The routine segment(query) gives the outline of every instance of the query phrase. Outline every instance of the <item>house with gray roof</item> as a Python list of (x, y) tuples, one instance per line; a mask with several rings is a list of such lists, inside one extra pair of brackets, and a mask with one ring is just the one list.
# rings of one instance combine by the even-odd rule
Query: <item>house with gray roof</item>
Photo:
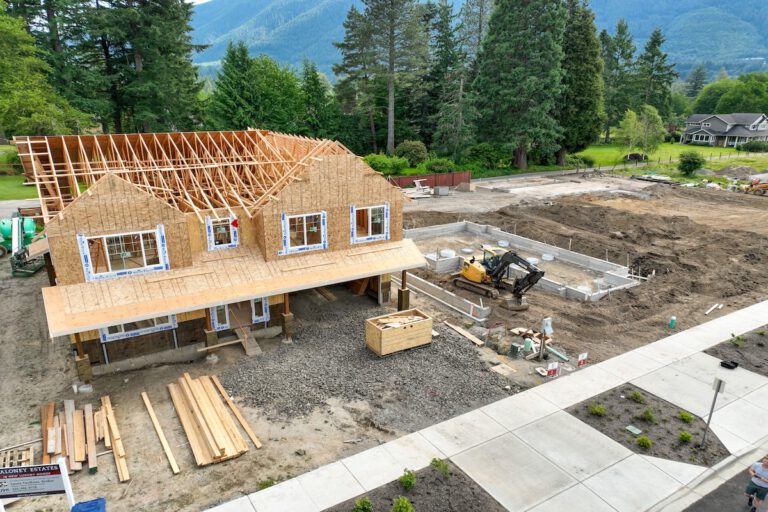
[(723, 147), (732, 147), (752, 141), (768, 141), (768, 115), (755, 113), (736, 113), (732, 114), (693, 114), (686, 120), (686, 129), (681, 138), (681, 143), (688, 144), (705, 145)]

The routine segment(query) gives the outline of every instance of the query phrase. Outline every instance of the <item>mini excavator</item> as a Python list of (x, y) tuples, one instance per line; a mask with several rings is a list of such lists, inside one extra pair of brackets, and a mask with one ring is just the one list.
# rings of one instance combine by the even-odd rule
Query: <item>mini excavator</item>
[[(514, 311), (522, 311), (527, 310), (529, 306), (524, 295), (544, 276), (544, 272), (534, 265), (514, 252), (497, 248), (483, 247), (483, 258), (479, 262), (475, 257), (465, 258), (462, 263), (460, 272), (454, 276), (453, 282), (455, 286), (494, 298), (499, 298), (502, 291), (511, 292), (511, 297), (504, 297), (502, 307)], [(510, 278), (509, 268), (512, 264), (520, 268), (527, 273), (520, 277)]]

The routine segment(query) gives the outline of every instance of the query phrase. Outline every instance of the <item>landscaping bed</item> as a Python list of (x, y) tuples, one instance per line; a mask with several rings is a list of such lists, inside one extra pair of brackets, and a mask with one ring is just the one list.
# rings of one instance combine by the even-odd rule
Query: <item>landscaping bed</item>
[(441, 512), (445, 511), (468, 512), (503, 512), (507, 510), (502, 506), (475, 482), (454, 465), (446, 461), (444, 468), (451, 471), (447, 477), (432, 465), (415, 473), (415, 484), (411, 489), (406, 491), (400, 481), (396, 480), (355, 498), (349, 500), (326, 510), (326, 512), (350, 512), (367, 509), (361, 508), (355, 509), (355, 503), (365, 497), (369, 499), (372, 506), (369, 510), (376, 512), (387, 512), (392, 510), (394, 500), (402, 496), (406, 497), (416, 512)]
[[(692, 464), (710, 467), (727, 457), (729, 452), (716, 436), (710, 431), (705, 449), (700, 447), (706, 424), (703, 420), (672, 404), (632, 385), (626, 384), (603, 393), (568, 409), (570, 413), (620, 444), (637, 453)], [(638, 436), (625, 429), (629, 424), (643, 431)], [(641, 446), (644, 438), (650, 440), (651, 445), (647, 447)]]
[(730, 339), (706, 350), (705, 353), (722, 360), (738, 362), (741, 367), (745, 369), (759, 374), (768, 377), (768, 326), (767, 326), (741, 336), (734, 336)]

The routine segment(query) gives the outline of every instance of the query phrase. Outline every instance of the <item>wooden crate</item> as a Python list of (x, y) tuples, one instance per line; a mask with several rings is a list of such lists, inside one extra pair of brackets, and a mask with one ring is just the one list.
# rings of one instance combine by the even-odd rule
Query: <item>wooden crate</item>
[[(432, 343), (432, 318), (417, 309), (411, 309), (372, 318), (366, 320), (365, 329), (366, 344), (372, 351), (381, 356)], [(424, 319), (397, 327), (380, 327), (375, 320), (386, 318), (405, 317), (418, 316)]]

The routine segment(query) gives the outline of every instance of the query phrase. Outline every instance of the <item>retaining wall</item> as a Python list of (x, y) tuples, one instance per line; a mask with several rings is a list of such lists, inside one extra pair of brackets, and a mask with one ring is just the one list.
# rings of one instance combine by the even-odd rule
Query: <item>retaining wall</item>
[[(431, 298), (443, 304), (477, 322), (482, 323), (490, 316), (491, 310), (490, 306), (484, 306), (474, 303), (421, 278), (410, 273), (407, 278), (408, 288)], [(392, 274), (391, 279), (396, 286), (401, 286), (401, 281), (398, 275)]]

